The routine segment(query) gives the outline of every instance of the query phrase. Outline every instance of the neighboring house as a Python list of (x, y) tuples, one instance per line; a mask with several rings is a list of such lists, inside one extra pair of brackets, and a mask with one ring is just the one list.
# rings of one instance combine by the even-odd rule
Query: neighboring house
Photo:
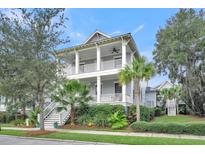
[(142, 102), (143, 102), (144, 105), (148, 107), (153, 107), (160, 106), (163, 104), (158, 100), (158, 96), (161, 89), (166, 88), (170, 88), (174, 86), (174, 83), (173, 85), (170, 81), (166, 81), (164, 82), (159, 85), (155, 87), (149, 87), (147, 86), (144, 91), (145, 91), (143, 96), (141, 97), (144, 98)]
[(135, 43), (130, 33), (125, 34), (113, 37), (110, 36), (97, 30), (82, 44), (70, 48), (66, 48), (58, 54), (63, 58), (64, 69), (65, 75), (68, 79), (76, 79), (89, 85), (90, 87), (90, 95), (94, 98), (93, 103), (107, 103), (127, 105), (134, 103), (134, 82), (132, 81), (126, 85), (121, 85), (118, 80), (118, 75), (120, 71), (126, 64), (130, 64), (132, 62), (133, 58), (139, 56), (139, 52), (138, 51)]

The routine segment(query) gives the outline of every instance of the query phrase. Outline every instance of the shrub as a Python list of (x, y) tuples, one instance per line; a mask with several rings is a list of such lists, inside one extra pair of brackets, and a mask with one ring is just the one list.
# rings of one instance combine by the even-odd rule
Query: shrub
[(109, 125), (109, 124), (108, 120), (107, 115), (100, 113), (96, 115), (95, 114), (93, 121), (95, 126), (106, 127), (110, 126)]
[[(140, 106), (140, 113), (141, 121), (150, 121), (154, 118), (155, 114), (155, 112), (153, 108), (149, 108), (144, 106)], [(137, 106), (133, 105), (129, 107), (129, 122), (131, 123), (135, 121), (136, 121), (136, 107)]]
[(15, 119), (17, 120), (12, 120), (14, 121), (10, 122), (16, 126), (20, 126), (25, 125), (25, 121), (22, 119)]
[(131, 124), (130, 127), (134, 130), (140, 132), (144, 132), (148, 131), (148, 123), (146, 122), (135, 122)]
[(165, 114), (165, 109), (162, 107), (157, 106), (154, 108), (155, 116), (160, 116)]
[(8, 123), (14, 120), (15, 118), (15, 116), (13, 115), (11, 115), (5, 112), (0, 112), (0, 123)]
[(75, 108), (75, 112), (77, 117), (87, 114), (88, 114), (88, 113), (90, 109), (90, 108), (89, 104), (85, 103), (81, 104)]
[(33, 111), (29, 112), (28, 116), (29, 120), (29, 125), (35, 125), (35, 126), (39, 124), (38, 119), (38, 114), (40, 113), (40, 109), (38, 108), (37, 108)]
[(205, 124), (200, 124), (194, 123), (196, 124), (187, 124), (185, 130), (186, 133), (188, 134), (201, 135), (205, 135)]
[(116, 112), (109, 117), (111, 118), (108, 118), (108, 120), (111, 126), (111, 128), (116, 129), (122, 128), (128, 125), (128, 122), (124, 114), (117, 112)]
[(88, 112), (89, 112), (88, 114), (93, 117), (98, 114), (103, 114), (108, 116), (118, 111), (121, 113), (122, 113), (126, 112), (124, 111), (124, 107), (122, 105), (118, 105), (104, 104), (97, 104), (99, 105), (94, 105), (90, 106), (90, 108)]
[(78, 117), (77, 120), (77, 124), (84, 125), (88, 125), (88, 124), (93, 122), (93, 121), (92, 117), (87, 114), (85, 114), (83, 115)]
[(130, 125), (131, 127), (134, 131), (143, 132), (150, 132), (161, 133), (178, 134), (186, 134), (201, 135), (205, 135), (205, 124), (197, 124), (175, 123), (157, 123), (139, 122), (135, 122)]

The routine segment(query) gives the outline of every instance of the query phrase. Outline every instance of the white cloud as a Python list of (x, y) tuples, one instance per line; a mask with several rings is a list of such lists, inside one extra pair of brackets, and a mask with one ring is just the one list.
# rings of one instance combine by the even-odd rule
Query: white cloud
[(134, 35), (140, 31), (144, 28), (144, 24), (142, 24), (138, 26), (133, 30), (132, 34), (133, 32), (133, 36)]
[(70, 35), (70, 37), (77, 39), (84, 38), (84, 35), (82, 33), (78, 32), (71, 32)]
[(121, 34), (122, 32), (118, 30), (116, 31), (115, 31), (109, 34), (110, 35), (112, 36), (113, 35)]
[(86, 37), (83, 33), (77, 32), (70, 32), (68, 35), (70, 38), (72, 44), (75, 45), (82, 43), (86, 38)]

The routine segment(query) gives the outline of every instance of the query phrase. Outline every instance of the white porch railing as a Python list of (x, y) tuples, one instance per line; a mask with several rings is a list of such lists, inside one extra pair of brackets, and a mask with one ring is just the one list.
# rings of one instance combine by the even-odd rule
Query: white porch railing
[[(103, 61), (102, 59), (101, 64), (101, 70), (106, 70), (118, 68), (121, 68), (122, 64), (121, 66), (122, 62), (121, 64), (121, 59), (117, 59), (119, 60), (111, 60)], [(96, 63), (92, 63), (88, 64), (84, 63), (86, 64), (79, 66), (79, 73), (85, 73), (96, 72), (97, 70)], [(64, 67), (64, 72), (68, 75), (74, 75), (75, 73), (75, 66), (70, 66), (65, 68)]]
[(117, 59), (119, 60), (112, 60), (102, 61), (101, 64), (101, 70), (107, 70), (111, 69), (120, 68), (122, 66), (121, 59)]
[(120, 93), (116, 94), (101, 94), (101, 99), (100, 97), (101, 102), (118, 102), (122, 101), (122, 94)]
[[(119, 93), (115, 94), (101, 94), (100, 101), (103, 102), (122, 102), (122, 93)], [(126, 102), (131, 103), (132, 103), (132, 100), (130, 95), (126, 95)], [(96, 102), (97, 98), (97, 96), (95, 95), (91, 95), (93, 99), (93, 100), (91, 101)]]
[(79, 69), (79, 73), (84, 73), (95, 72), (96, 70), (96, 63), (92, 63), (88, 64), (84, 64), (82, 67), (80, 65)]

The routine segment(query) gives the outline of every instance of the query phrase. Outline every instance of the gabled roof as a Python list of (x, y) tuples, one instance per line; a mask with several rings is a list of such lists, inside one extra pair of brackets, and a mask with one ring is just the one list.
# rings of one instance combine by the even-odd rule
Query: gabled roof
[(109, 38), (110, 38), (112, 37), (98, 30), (95, 31), (95, 32), (90, 35), (84, 43), (85, 44), (93, 42), (97, 42), (97, 41)]
[(175, 85), (169, 81), (166, 81), (157, 86), (152, 89), (159, 90), (163, 88), (169, 88)]
[(117, 41), (122, 40), (122, 38), (126, 40), (130, 40), (129, 43), (132, 50), (135, 51), (135, 55), (138, 56), (139, 56), (139, 52), (135, 43), (134, 39), (132, 37), (131, 33), (126, 33), (128, 34), (124, 34), (116, 36), (103, 39), (100, 40), (95, 42), (87, 42), (86, 44), (82, 44), (59, 50), (57, 54), (59, 55), (57, 56), (63, 56), (65, 52), (72, 52), (72, 51), (84, 49), (92, 47), (96, 47), (96, 44), (100, 45), (113, 42)]
[(170, 88), (174, 86), (174, 84), (169, 81), (164, 81), (166, 82), (163, 82), (157, 86), (155, 87), (146, 87), (146, 93), (160, 91), (160, 89), (165, 88)]

